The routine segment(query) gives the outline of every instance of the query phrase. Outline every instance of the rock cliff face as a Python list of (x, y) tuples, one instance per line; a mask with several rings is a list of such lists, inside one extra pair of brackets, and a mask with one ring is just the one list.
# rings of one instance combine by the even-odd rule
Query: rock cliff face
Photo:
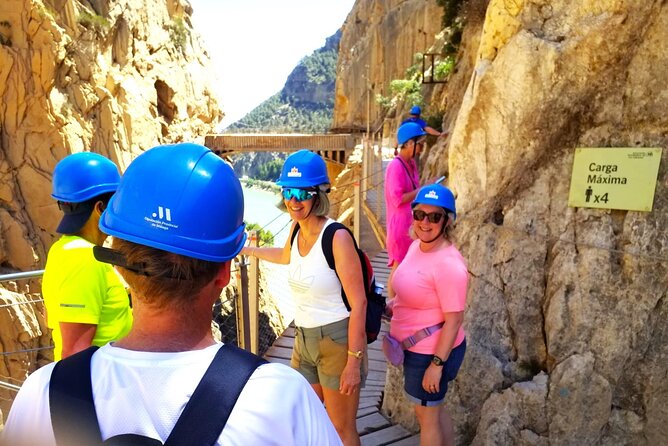
[(52, 241), (59, 212), (55, 203), (49, 196), (51, 177), (55, 164), (69, 153), (90, 150), (109, 156), (124, 169), (134, 155), (159, 143), (193, 139), (207, 132), (220, 120), (219, 106), (211, 93), (213, 80), (208, 57), (203, 50), (190, 22), (191, 8), (187, 0), (2, 0), (0, 7), (0, 267), (30, 271), (44, 265), (46, 250)]
[[(431, 103), (449, 102), (443, 125), (453, 129), (451, 138), (430, 149), (422, 173), (425, 179), (449, 170), (449, 185), (457, 193), (458, 217), (457, 243), (468, 260), (471, 278), (465, 322), (468, 334), (467, 358), (447, 397), (461, 444), (583, 445), (668, 444), (668, 299), (668, 118), (665, 86), (668, 82), (668, 3), (658, 0), (583, 0), (576, 3), (560, 0), (472, 1), (464, 2), (468, 15), (454, 77), (446, 87), (433, 92)], [(575, 147), (664, 147), (652, 212), (571, 208), (567, 204), (573, 155)], [(370, 64), (373, 79), (391, 80), (373, 58), (373, 36), (382, 35), (384, 48), (401, 47), (403, 34), (384, 33), (368, 26), (368, 34), (349, 37), (355, 17), (370, 17), (381, 2), (359, 0), (343, 31), (341, 54), (367, 54), (344, 67), (361, 81), (365, 64)], [(337, 83), (337, 119), (351, 123), (365, 112), (357, 84)], [(390, 371), (385, 408), (406, 425), (416, 427), (409, 405), (401, 399), (398, 372)], [(406, 29), (423, 27), (422, 14)]]
[(423, 52), (432, 45), (439, 30), (443, 11), (434, 0), (358, 0), (346, 20), (343, 29), (338, 60), (334, 118), (332, 128), (344, 130), (362, 130), (367, 128), (367, 99), (370, 98), (370, 117), (374, 127), (379, 124), (379, 110), (375, 100), (377, 94), (389, 95), (388, 84), (390, 80), (404, 78), (405, 70), (414, 63), (414, 54)]
[[(87, 150), (107, 155), (123, 169), (136, 154), (160, 143), (192, 140), (211, 130), (218, 122), (221, 114), (217, 102), (211, 95), (213, 78), (208, 59), (190, 23), (191, 8), (187, 0), (1, 0), (0, 5), (0, 272), (41, 269), (45, 264), (46, 253), (54, 238), (54, 231), (61, 214), (50, 195), (52, 173), (57, 162), (70, 153)], [(0, 284), (0, 342), (4, 353), (0, 362), (0, 380), (19, 385), (31, 371), (50, 359), (51, 336), (45, 328), (43, 308), (39, 300), (39, 281)], [(2, 388), (0, 392), (0, 411), (5, 411), (16, 392)]]
[[(336, 79), (334, 70), (336, 65), (337, 56), (341, 34), (340, 29), (332, 36), (326, 39), (325, 45), (310, 56), (304, 58), (288, 77), (280, 94), (283, 101), (299, 106), (321, 108), (325, 105), (331, 108), (333, 104), (333, 95)], [(305, 63), (311, 57), (315, 62), (319, 60), (322, 67), (315, 73), (309, 73), (309, 66)], [(328, 54), (332, 54), (331, 61), (325, 58)]]

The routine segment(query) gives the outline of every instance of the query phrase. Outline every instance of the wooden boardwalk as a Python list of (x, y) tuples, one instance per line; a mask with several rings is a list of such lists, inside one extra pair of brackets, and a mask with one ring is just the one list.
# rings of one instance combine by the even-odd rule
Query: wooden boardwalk
[[(401, 426), (392, 424), (385, 416), (380, 413), (386, 377), (387, 364), (382, 353), (381, 340), (368, 345), (369, 372), (365, 388), (361, 390), (360, 401), (357, 416), (357, 428), (360, 435), (362, 446), (398, 445), (403, 446), (419, 446), (419, 435), (413, 435)], [(295, 331), (293, 327), (289, 327), (285, 331), (266, 352), (265, 357), (269, 362), (277, 362), (289, 365), (291, 353), (294, 343)], [(385, 284), (389, 273), (387, 265), (387, 254), (384, 250), (372, 258), (372, 265), (378, 282)], [(384, 322), (382, 334), (387, 331), (388, 327)]]

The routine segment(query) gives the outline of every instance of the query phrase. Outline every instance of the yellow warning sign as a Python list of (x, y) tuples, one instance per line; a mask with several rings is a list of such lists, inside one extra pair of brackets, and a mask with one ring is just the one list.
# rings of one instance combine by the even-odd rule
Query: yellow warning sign
[(652, 210), (657, 176), (662, 154), (662, 148), (577, 148), (575, 152), (572, 173), (568, 205), (574, 207), (604, 208), (610, 209), (644, 211), (648, 212)]

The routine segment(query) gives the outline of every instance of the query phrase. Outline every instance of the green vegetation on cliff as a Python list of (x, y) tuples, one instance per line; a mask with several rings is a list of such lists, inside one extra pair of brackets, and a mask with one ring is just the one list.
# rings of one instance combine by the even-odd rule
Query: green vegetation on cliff
[[(327, 133), (331, 126), (333, 116), (336, 69), (341, 31), (327, 39), (325, 46), (315, 51), (309, 56), (303, 58), (289, 76), (282, 90), (268, 99), (245, 116), (225, 129), (225, 133)], [(233, 160), (235, 173), (262, 180), (275, 181), (278, 177), (286, 154), (278, 153), (250, 153), (235, 156)]]

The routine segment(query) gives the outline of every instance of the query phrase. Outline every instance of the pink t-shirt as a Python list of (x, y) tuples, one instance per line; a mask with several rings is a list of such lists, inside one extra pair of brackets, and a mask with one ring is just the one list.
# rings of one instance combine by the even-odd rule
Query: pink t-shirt
[(410, 202), (401, 203), (402, 195), (416, 189), (419, 184), (419, 178), (416, 162), (412, 159), (406, 164), (398, 155), (389, 164), (386, 170), (385, 179), (386, 224), (387, 238), (386, 242), (389, 260), (388, 266), (392, 265), (394, 261), (401, 262), (405, 256), (412, 241), (409, 235), (409, 230), (412, 220)]
[[(410, 246), (405, 258), (395, 271), (392, 282), (396, 295), (393, 305), (393, 314), (390, 327), (390, 334), (396, 339), (401, 341), (421, 329), (443, 322), (443, 313), (454, 312), (461, 312), (465, 310), (468, 279), (468, 272), (465, 260), (454, 245), (443, 247), (431, 252), (422, 252), (419, 246), (420, 242), (416, 240)], [(421, 341), (408, 350), (418, 353), (434, 354), (441, 330), (439, 330)], [(464, 340), (465, 333), (462, 325), (459, 329), (453, 348), (457, 346)]]

